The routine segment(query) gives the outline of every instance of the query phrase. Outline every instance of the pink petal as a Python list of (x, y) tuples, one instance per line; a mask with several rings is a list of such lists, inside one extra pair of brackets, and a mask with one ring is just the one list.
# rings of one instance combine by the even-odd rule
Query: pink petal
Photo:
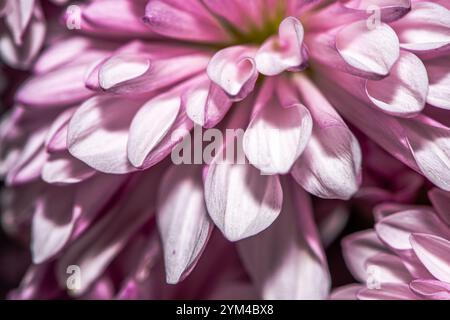
[(83, 65), (68, 66), (46, 74), (34, 76), (22, 85), (17, 94), (17, 101), (29, 106), (39, 108), (54, 108), (77, 103), (91, 96), (92, 92), (85, 88), (84, 79), (84, 75), (86, 71), (86, 65), (82, 64)]
[(384, 111), (390, 114), (402, 116), (409, 116), (417, 114), (424, 108), (427, 97), (428, 89), (428, 80), (427, 71), (421, 60), (411, 53), (402, 51), (398, 60), (391, 68), (389, 76), (383, 79), (377, 81), (373, 80), (367, 80), (365, 88), (368, 96), (372, 103)]
[(442, 236), (450, 236), (450, 230), (445, 227), (434, 213), (430, 210), (422, 209), (424, 210), (409, 210), (393, 214), (383, 219), (374, 226), (380, 239), (392, 248), (396, 250), (407, 250), (412, 248), (410, 241), (410, 235), (413, 233), (424, 233)]
[(432, 56), (443, 52), (447, 52), (450, 44), (450, 11), (441, 5), (430, 2), (415, 2), (410, 13), (401, 19), (395, 22), (393, 26), (400, 40), (400, 44), (402, 48), (421, 54)]
[(229, 97), (220, 87), (213, 83), (209, 79), (205, 79), (202, 83), (188, 91), (182, 96), (182, 104), (186, 108), (186, 113), (191, 120), (195, 123), (206, 128), (209, 128), (213, 127), (223, 119), (232, 104), (232, 101)]
[[(181, 96), (189, 87), (197, 83), (197, 78), (182, 84), (166, 92), (151, 99), (141, 107), (132, 120), (127, 145), (127, 150), (128, 158), (132, 165), (138, 168), (147, 168), (168, 155), (179, 141), (172, 137), (174, 131), (184, 132), (188, 133), (193, 125), (181, 107)], [(155, 124), (152, 126), (148, 126), (149, 121)]]
[(12, 34), (14, 41), (17, 45), (22, 45), (22, 37), (27, 27), (31, 20), (35, 5), (35, 0), (18, 0), (14, 1), (8, 1), (8, 8), (9, 12), (6, 16), (5, 23), (9, 28)]
[(144, 102), (143, 100), (124, 99), (114, 96), (96, 96), (86, 101), (75, 113), (71, 119), (69, 126), (67, 141), (68, 149), (71, 154), (96, 170), (107, 173), (126, 173), (134, 170), (128, 160), (126, 151), (128, 136), (128, 129), (135, 114)]
[(450, 260), (448, 256), (448, 253), (450, 249), (450, 241), (435, 235), (414, 233), (410, 237), (411, 245), (418, 258), (425, 266), (430, 273), (439, 280), (446, 282), (450, 282)]
[(330, 284), (330, 278), (326, 263), (323, 258), (323, 254), (317, 232), (314, 225), (310, 203), (307, 195), (301, 188), (291, 181), (290, 183), (283, 183), (285, 197), (281, 214), (271, 227), (257, 235), (239, 242), (238, 247), (240, 254), (245, 266), (261, 293), (263, 299), (325, 299), (328, 295)]
[(57, 263), (57, 273), (58, 281), (61, 287), (65, 287), (67, 277), (66, 268), (71, 265), (78, 265), (82, 271), (82, 275), (81, 288), (72, 294), (78, 296), (84, 293), (91, 285), (105, 270), (110, 263), (118, 254), (130, 238), (152, 215), (155, 209), (155, 202), (156, 186), (155, 181), (160, 178), (159, 172), (150, 172), (135, 177), (133, 188), (133, 192), (130, 190), (125, 191), (120, 202), (119, 206), (113, 208), (108, 212), (91, 228), (81, 237), (67, 249)]
[(442, 58), (438, 59), (429, 60), (425, 61), (425, 65), (428, 73), (429, 81), (429, 89), (427, 97), (427, 103), (440, 108), (446, 109), (450, 109), (450, 63), (448, 62), (448, 58)]
[(67, 150), (67, 136), (68, 124), (71, 118), (76, 110), (76, 108), (70, 108), (60, 113), (57, 117), (53, 122), (48, 131), (45, 142), (45, 145), (48, 152), (59, 152)]
[(425, 299), (440, 300), (450, 300), (450, 285), (447, 283), (435, 280), (425, 280), (419, 279), (411, 282), (410, 287), (413, 292)]
[(336, 36), (336, 47), (341, 57), (352, 67), (364, 73), (373, 74), (381, 76), (387, 76), (390, 70), (399, 57), (399, 44), (398, 39), (394, 31), (388, 25), (383, 23), (370, 31), (365, 21), (358, 21), (346, 26), (339, 30)]
[[(26, 32), (22, 35), (21, 44), (16, 44), (13, 38), (6, 32), (0, 34), (0, 55), (5, 63), (15, 68), (26, 69), (30, 67), (42, 46), (44, 42), (46, 33), (46, 25), (43, 13), (39, 5), (36, 3), (34, 7), (33, 14), (27, 28)], [(28, 6), (30, 1), (25, 0), (26, 4)]]
[(412, 281), (412, 277), (406, 268), (401, 258), (395, 255), (386, 253), (380, 253), (368, 259), (365, 264), (366, 269), (366, 273), (371, 277), (370, 281), (374, 281), (378, 284), (393, 283), (402, 283), (406, 284)]
[(450, 228), (450, 213), (448, 209), (450, 202), (450, 193), (437, 188), (434, 188), (428, 192), (428, 197), (432, 203), (433, 207), (443, 222), (445, 222)]
[(39, 264), (51, 258), (61, 250), (69, 239), (73, 228), (75, 219), (72, 213), (73, 199), (73, 189), (67, 188), (54, 188), (47, 191), (45, 196), (38, 200), (35, 212), (33, 216), (31, 236), (31, 247), (33, 263)]
[(282, 106), (276, 99), (273, 88), (273, 84), (267, 82), (262, 88), (259, 96), (255, 104), (255, 110), (250, 123), (245, 132), (243, 143), (244, 152), (252, 165), (259, 169), (265, 174), (284, 174), (290, 171), (291, 167), (306, 147), (312, 131), (312, 121), (310, 113), (303, 105), (298, 102), (289, 106)]
[(252, 91), (255, 85), (258, 75), (253, 57), (254, 53), (254, 49), (244, 46), (235, 46), (220, 50), (214, 55), (210, 61), (207, 70), (208, 75), (212, 82), (216, 83), (219, 86), (228, 94), (237, 100), (242, 100)]
[(209, 167), (205, 183), (205, 199), (209, 214), (216, 225), (229, 241), (237, 241), (249, 237), (258, 233), (269, 227), (278, 216), (281, 210), (283, 195), (278, 175), (268, 176), (261, 175), (259, 170), (248, 164), (230, 164), (225, 162), (223, 163), (213, 163)]
[(217, 43), (229, 40), (229, 36), (203, 5), (202, 3), (196, 0), (153, 0), (148, 2), (145, 11), (144, 21), (149, 25), (151, 30), (164, 36), (178, 39), (196, 41)]
[(57, 184), (61, 185), (78, 183), (89, 178), (94, 175), (96, 171), (79, 160), (71, 156), (67, 151), (63, 153), (50, 155), (42, 169), (42, 179), (46, 182), (52, 184)]
[(342, 119), (314, 84), (303, 77), (296, 77), (295, 82), (301, 94), (302, 99), (311, 112), (313, 123), (312, 135), (304, 151), (295, 164), (292, 170), (292, 174), (296, 181), (310, 193), (323, 198), (349, 199), (358, 189), (361, 181), (361, 151), (358, 142)]
[(366, 270), (366, 264), (367, 260), (385, 251), (383, 244), (379, 240), (376, 234), (372, 229), (355, 233), (345, 237), (342, 241), (342, 250), (345, 261), (348, 268), (354, 277), (361, 282), (365, 282), (368, 276)]
[(209, 238), (213, 225), (207, 213), (203, 193), (203, 186), (201, 174), (201, 167), (194, 165), (181, 165), (170, 167), (162, 180), (159, 191), (157, 210), (157, 220), (160, 234), (162, 239), (166, 272), (166, 278), (168, 283), (175, 284), (184, 279), (194, 267), (204, 248)]
[(333, 290), (330, 296), (331, 301), (332, 300), (357, 300), (357, 293), (365, 286), (358, 284), (351, 284), (345, 286), (339, 287)]
[(365, 288), (359, 291), (357, 295), (359, 300), (420, 300), (420, 297), (415, 295), (409, 288), (407, 284), (384, 284), (378, 289), (373, 289)]
[(297, 18), (291, 17), (286, 17), (281, 23), (279, 27), (279, 36), (274, 36), (265, 41), (259, 49), (255, 57), (256, 66), (259, 72), (265, 75), (271, 76), (279, 74), (286, 70), (293, 69), (301, 69), (306, 62), (306, 58), (304, 53), (303, 42), (304, 29), (301, 23)]

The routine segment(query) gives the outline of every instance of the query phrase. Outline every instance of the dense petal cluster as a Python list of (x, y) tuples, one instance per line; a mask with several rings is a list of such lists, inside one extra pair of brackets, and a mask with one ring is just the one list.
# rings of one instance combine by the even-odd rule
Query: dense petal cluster
[(411, 300), (429, 299), (446, 300), (450, 299), (450, 262), (449, 258), (450, 242), (450, 223), (448, 209), (450, 202), (450, 193), (437, 189), (433, 189), (428, 193), (434, 208), (426, 206), (402, 205), (387, 203), (376, 207), (374, 214), (377, 222), (374, 229), (359, 232), (346, 237), (342, 243), (347, 264), (354, 277), (364, 283), (342, 287), (335, 290), (332, 297), (336, 299), (354, 299), (369, 300), (402, 299)]

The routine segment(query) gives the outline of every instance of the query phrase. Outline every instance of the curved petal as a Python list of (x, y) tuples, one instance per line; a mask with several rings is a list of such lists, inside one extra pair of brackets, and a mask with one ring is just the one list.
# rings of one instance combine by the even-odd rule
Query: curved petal
[(390, 70), (399, 57), (400, 52), (398, 39), (393, 29), (386, 24), (383, 23), (379, 26), (373, 29), (369, 29), (365, 21), (357, 21), (340, 29), (336, 35), (336, 48), (343, 59), (352, 67), (365, 73), (385, 76), (389, 74)]
[(390, 114), (401, 116), (411, 116), (420, 112), (424, 107), (426, 102), (428, 90), (428, 80), (427, 71), (422, 61), (413, 54), (408, 52), (402, 51), (398, 60), (391, 68), (389, 76), (383, 79), (377, 81), (373, 80), (367, 80), (365, 87), (367, 95), (371, 102), (384, 111)]
[(164, 176), (159, 189), (157, 207), (157, 220), (163, 246), (167, 282), (173, 284), (180, 282), (187, 276), (194, 267), (208, 241), (213, 225), (207, 213), (206, 206), (204, 200), (203, 185), (201, 171), (201, 167), (196, 165), (181, 165), (170, 167)]
[(229, 240), (236, 241), (249, 237), (258, 233), (270, 226), (278, 216), (281, 210), (283, 195), (278, 175), (266, 176), (260, 174), (259, 170), (248, 164), (213, 163), (209, 167), (205, 183), (205, 198), (208, 211), (212, 219), (216, 225)]
[(411, 246), (419, 259), (425, 266), (430, 273), (439, 280), (449, 283), (450, 281), (450, 259), (448, 255), (450, 248), (450, 241), (438, 236), (430, 234), (423, 234), (413, 233), (410, 237)]
[(286, 17), (281, 23), (279, 27), (279, 34), (270, 38), (263, 43), (256, 54), (255, 59), (256, 67), (260, 73), (269, 76), (271, 76), (279, 74), (286, 70), (296, 70), (301, 69), (307, 62), (306, 52), (303, 46), (303, 40), (304, 30), (302, 24), (297, 18), (291, 17)]

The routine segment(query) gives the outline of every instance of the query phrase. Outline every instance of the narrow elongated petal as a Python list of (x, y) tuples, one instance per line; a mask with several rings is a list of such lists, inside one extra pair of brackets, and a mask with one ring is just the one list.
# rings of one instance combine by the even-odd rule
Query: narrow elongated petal
[(37, 264), (41, 263), (55, 255), (66, 243), (69, 239), (74, 226), (74, 218), (72, 210), (73, 203), (71, 199), (74, 190), (67, 188), (54, 188), (50, 190), (38, 201), (35, 213), (33, 214), (31, 241), (31, 246), (33, 262)]
[(85, 88), (84, 79), (84, 75), (86, 71), (86, 65), (81, 65), (71, 66), (59, 69), (49, 73), (33, 77), (24, 84), (19, 90), (17, 94), (17, 100), (26, 105), (38, 108), (53, 108), (65, 106), (79, 102), (91, 96), (92, 92)]
[(196, 0), (150, 0), (146, 7), (144, 21), (149, 25), (151, 30), (165, 36), (184, 40), (205, 41), (216, 43), (228, 40), (228, 37), (225, 31), (201, 3)]
[(449, 283), (450, 281), (450, 260), (448, 256), (448, 253), (450, 249), (450, 241), (435, 235), (429, 234), (423, 234), (413, 233), (410, 238), (411, 244), (414, 251), (419, 259), (425, 266), (431, 274), (439, 280)]
[(172, 166), (164, 176), (159, 191), (157, 210), (157, 221), (163, 245), (166, 273), (166, 279), (168, 283), (177, 283), (185, 278), (194, 267), (207, 242), (213, 226), (207, 213), (203, 192), (203, 185), (200, 166), (192, 165), (182, 165), (178, 166)]
[(298, 159), (292, 169), (292, 174), (296, 181), (310, 193), (323, 198), (330, 198), (349, 199), (357, 190), (361, 180), (361, 151), (358, 142), (342, 119), (318, 89), (310, 81), (303, 77), (297, 77), (295, 81), (300, 92), (303, 100), (311, 112), (313, 123), (312, 134), (302, 154)]
[(110, 263), (118, 254), (125, 245), (130, 237), (151, 217), (155, 210), (156, 187), (160, 174), (157, 172), (150, 172), (138, 177), (132, 183), (133, 193), (130, 189), (124, 193), (119, 206), (108, 212), (91, 228), (65, 251), (57, 265), (57, 275), (58, 281), (61, 287), (66, 288), (67, 271), (68, 266), (75, 265), (79, 266), (82, 271), (82, 276), (81, 287), (71, 294), (78, 296), (84, 293), (90, 286), (103, 272)]
[(317, 232), (312, 222), (312, 213), (308, 197), (301, 188), (292, 181), (288, 183), (283, 183), (285, 197), (283, 203), (283, 208), (279, 217), (270, 228), (253, 237), (244, 240), (238, 243), (238, 248), (244, 264), (264, 299), (323, 299), (328, 296), (330, 285), (330, 280), (326, 263), (324, 259)]
[(269, 84), (262, 87), (260, 95), (255, 104), (255, 111), (251, 121), (245, 132), (243, 144), (244, 151), (251, 164), (258, 168), (265, 174), (283, 174), (287, 173), (305, 148), (311, 134), (313, 124), (310, 113), (302, 104), (298, 103), (288, 106), (282, 106), (274, 94), (273, 87)]
[(450, 300), (450, 286), (446, 283), (441, 281), (435, 280), (425, 280), (419, 279), (411, 282), (410, 287), (413, 292), (425, 299), (440, 300)]
[(380, 253), (368, 259), (365, 264), (366, 272), (371, 282), (378, 285), (386, 283), (409, 283), (413, 279), (403, 263), (402, 259), (395, 255), (387, 253)]

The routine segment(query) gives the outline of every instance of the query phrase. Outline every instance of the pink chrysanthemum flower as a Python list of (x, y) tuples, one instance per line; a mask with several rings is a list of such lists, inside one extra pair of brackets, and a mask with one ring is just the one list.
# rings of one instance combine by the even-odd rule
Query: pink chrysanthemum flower
[(450, 262), (449, 258), (450, 246), (450, 221), (448, 211), (450, 203), (450, 193), (438, 189), (434, 189), (429, 192), (429, 196), (434, 208), (426, 206), (401, 205), (388, 203), (378, 206), (375, 210), (375, 218), (377, 222), (374, 229), (358, 232), (346, 237), (342, 243), (346, 263), (355, 278), (364, 283), (345, 286), (335, 290), (331, 298), (336, 299), (404, 299), (408, 300), (429, 299), (450, 300)]
[[(361, 185), (361, 147), (344, 118), (397, 158), (441, 188), (450, 190), (450, 130), (443, 119), (449, 106), (450, 13), (447, 2), (391, 0), (387, 1), (215, 0), (105, 0), (88, 2), (80, 8), (80, 16), (65, 15), (66, 24), (79, 17), (79, 31), (60, 35), (40, 56), (34, 65), (34, 75), (17, 91), (17, 105), (1, 127), (2, 146), (0, 170), (6, 177), (4, 225), (9, 232), (25, 238), (30, 228), (34, 264), (17, 297), (27, 297), (28, 292), (53, 292), (58, 285), (47, 287), (55, 270), (60, 289), (66, 286), (68, 266), (79, 266), (84, 278), (74, 295), (86, 295), (106, 278), (120, 288), (131, 279), (134, 265), (118, 277), (112, 266), (142, 232), (144, 238), (154, 238), (153, 214), (161, 238), (167, 282), (176, 284), (188, 275), (199, 260), (215, 225), (228, 240), (237, 241), (240, 258), (261, 298), (326, 298), (330, 287), (328, 267), (309, 202), (308, 193), (322, 198), (349, 199)], [(236, 149), (246, 154), (246, 163), (222, 162), (219, 156), (234, 148), (235, 139), (217, 144), (216, 153), (209, 163), (174, 165), (169, 155), (189, 141), (190, 130), (216, 128), (207, 139), (193, 142), (190, 147), (203, 149), (202, 143), (230, 129), (246, 131)], [(141, 254), (132, 261), (150, 268), (158, 258)]]

